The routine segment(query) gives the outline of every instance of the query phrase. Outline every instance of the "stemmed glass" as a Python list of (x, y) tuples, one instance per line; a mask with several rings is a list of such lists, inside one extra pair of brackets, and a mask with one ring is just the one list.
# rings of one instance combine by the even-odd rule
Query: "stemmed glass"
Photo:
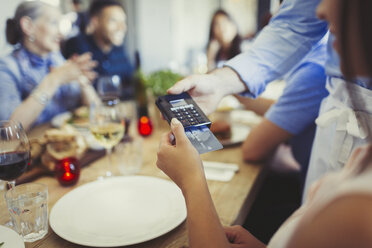
[(0, 121), (0, 179), (8, 182), (9, 188), (10, 190), (15, 187), (15, 179), (25, 172), (30, 160), (30, 147), (28, 139), (22, 125), (18, 122), (8, 120), (6, 121)]
[(97, 91), (99, 96), (103, 102), (107, 105), (114, 105), (118, 103), (121, 93), (122, 89), (121, 80), (120, 76), (116, 75), (108, 76), (110, 75), (104, 75), (106, 76), (102, 76), (97, 79)]
[(111, 167), (112, 160), (111, 157), (112, 149), (123, 137), (125, 129), (125, 122), (123, 117), (118, 110), (117, 105), (108, 105), (104, 104), (100, 105), (94, 105), (92, 104), (90, 108), (90, 128), (91, 132), (95, 138), (100, 144), (106, 148), (108, 160), (106, 175), (104, 176), (108, 177), (112, 176)]

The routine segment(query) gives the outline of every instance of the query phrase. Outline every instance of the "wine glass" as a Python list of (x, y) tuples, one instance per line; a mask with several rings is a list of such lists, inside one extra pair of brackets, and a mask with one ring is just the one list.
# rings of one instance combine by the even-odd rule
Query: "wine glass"
[(108, 160), (106, 175), (106, 177), (112, 176), (111, 167), (111, 161), (112, 163), (111, 155), (112, 149), (123, 137), (125, 129), (125, 121), (123, 117), (118, 110), (117, 105), (109, 106), (111, 105), (94, 105), (92, 104), (90, 108), (90, 130), (94, 137), (102, 146), (106, 148)]
[(10, 190), (15, 187), (15, 179), (24, 173), (30, 161), (30, 147), (28, 139), (26, 135), (25, 131), (20, 123), (9, 120), (4, 121), (0, 121), (0, 179), (8, 182), (9, 188)]
[(100, 76), (97, 80), (97, 91), (99, 96), (105, 105), (114, 105), (118, 103), (122, 90), (121, 80), (120, 76), (116, 75), (107, 75), (103, 76)]

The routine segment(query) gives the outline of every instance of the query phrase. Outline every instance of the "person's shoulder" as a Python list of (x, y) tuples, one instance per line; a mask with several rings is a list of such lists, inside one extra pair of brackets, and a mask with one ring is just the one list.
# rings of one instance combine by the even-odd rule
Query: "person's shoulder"
[(65, 42), (66, 46), (70, 48), (72, 48), (79, 49), (84, 47), (89, 43), (89, 39), (88, 35), (82, 33), (69, 39)]
[(15, 55), (15, 53), (18, 51), (14, 50), (13, 52), (5, 56), (0, 58), (0, 70), (2, 71), (7, 70), (12, 71), (18, 69), (17, 63), (17, 59)]
[(341, 195), (331, 202), (326, 207), (324, 211), (326, 211), (333, 214), (334, 218), (337, 215), (343, 214), (344, 215), (341, 221), (346, 224), (336, 228), (344, 229), (345, 228), (355, 230), (359, 229), (359, 233), (362, 234), (369, 233), (368, 237), (372, 240), (372, 194), (363, 192), (354, 192)]
[(67, 43), (73, 43), (86, 42), (87, 38), (87, 35), (83, 33), (81, 33), (77, 35), (73, 37), (72, 37), (65, 42)]
[(12, 52), (8, 54), (1, 57), (0, 56), (0, 60), (1, 62), (16, 61), (15, 52), (16, 54), (17, 50), (13, 50)]
[(71, 38), (66, 41), (65, 42), (63, 46), (63, 52), (62, 52), (65, 57), (68, 58), (74, 54), (77, 53), (77, 54), (81, 54), (90, 49), (87, 47), (89, 43), (87, 36), (87, 35), (81, 33), (81, 34), (78, 35)]
[(372, 247), (372, 195), (364, 193), (349, 193), (336, 198), (318, 211), (311, 219), (300, 224), (289, 247), (320, 247), (318, 248), (329, 247), (331, 243), (333, 247)]

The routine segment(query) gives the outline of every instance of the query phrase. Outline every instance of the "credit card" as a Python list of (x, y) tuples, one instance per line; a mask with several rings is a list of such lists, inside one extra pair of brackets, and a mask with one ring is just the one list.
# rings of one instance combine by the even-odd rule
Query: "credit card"
[(186, 135), (191, 142), (194, 147), (196, 148), (200, 155), (201, 154), (221, 149), (224, 147), (222, 145), (210, 130), (207, 126), (198, 126), (196, 127), (192, 127), (185, 130)]

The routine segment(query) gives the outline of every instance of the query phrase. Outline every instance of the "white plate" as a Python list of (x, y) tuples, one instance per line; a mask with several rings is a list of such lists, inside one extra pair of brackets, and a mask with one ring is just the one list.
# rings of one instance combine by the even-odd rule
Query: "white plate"
[(0, 243), (4, 242), (3, 246), (0, 247), (3, 248), (23, 248), (25, 247), (23, 239), (18, 233), (13, 230), (9, 228), (4, 226), (0, 226)]
[(227, 146), (237, 145), (241, 143), (245, 140), (249, 133), (251, 129), (251, 127), (247, 125), (238, 123), (232, 123), (231, 126), (231, 137), (227, 139), (219, 139), (220, 143), (224, 146), (226, 147)]
[(63, 126), (67, 120), (71, 118), (72, 117), (72, 113), (70, 112), (65, 112), (60, 114), (59, 114), (53, 117), (51, 121), (52, 126), (55, 127), (59, 128)]
[(185, 220), (186, 216), (186, 209), (184, 199), (180, 190), (175, 184), (169, 181), (157, 178), (142, 176), (130, 176), (126, 177), (115, 177), (97, 181), (86, 184), (77, 188), (63, 196), (53, 207), (50, 214), (50, 225), (56, 234), (65, 239), (71, 242), (82, 245), (100, 247), (110, 247), (130, 245), (147, 241), (162, 235), (172, 230)]

